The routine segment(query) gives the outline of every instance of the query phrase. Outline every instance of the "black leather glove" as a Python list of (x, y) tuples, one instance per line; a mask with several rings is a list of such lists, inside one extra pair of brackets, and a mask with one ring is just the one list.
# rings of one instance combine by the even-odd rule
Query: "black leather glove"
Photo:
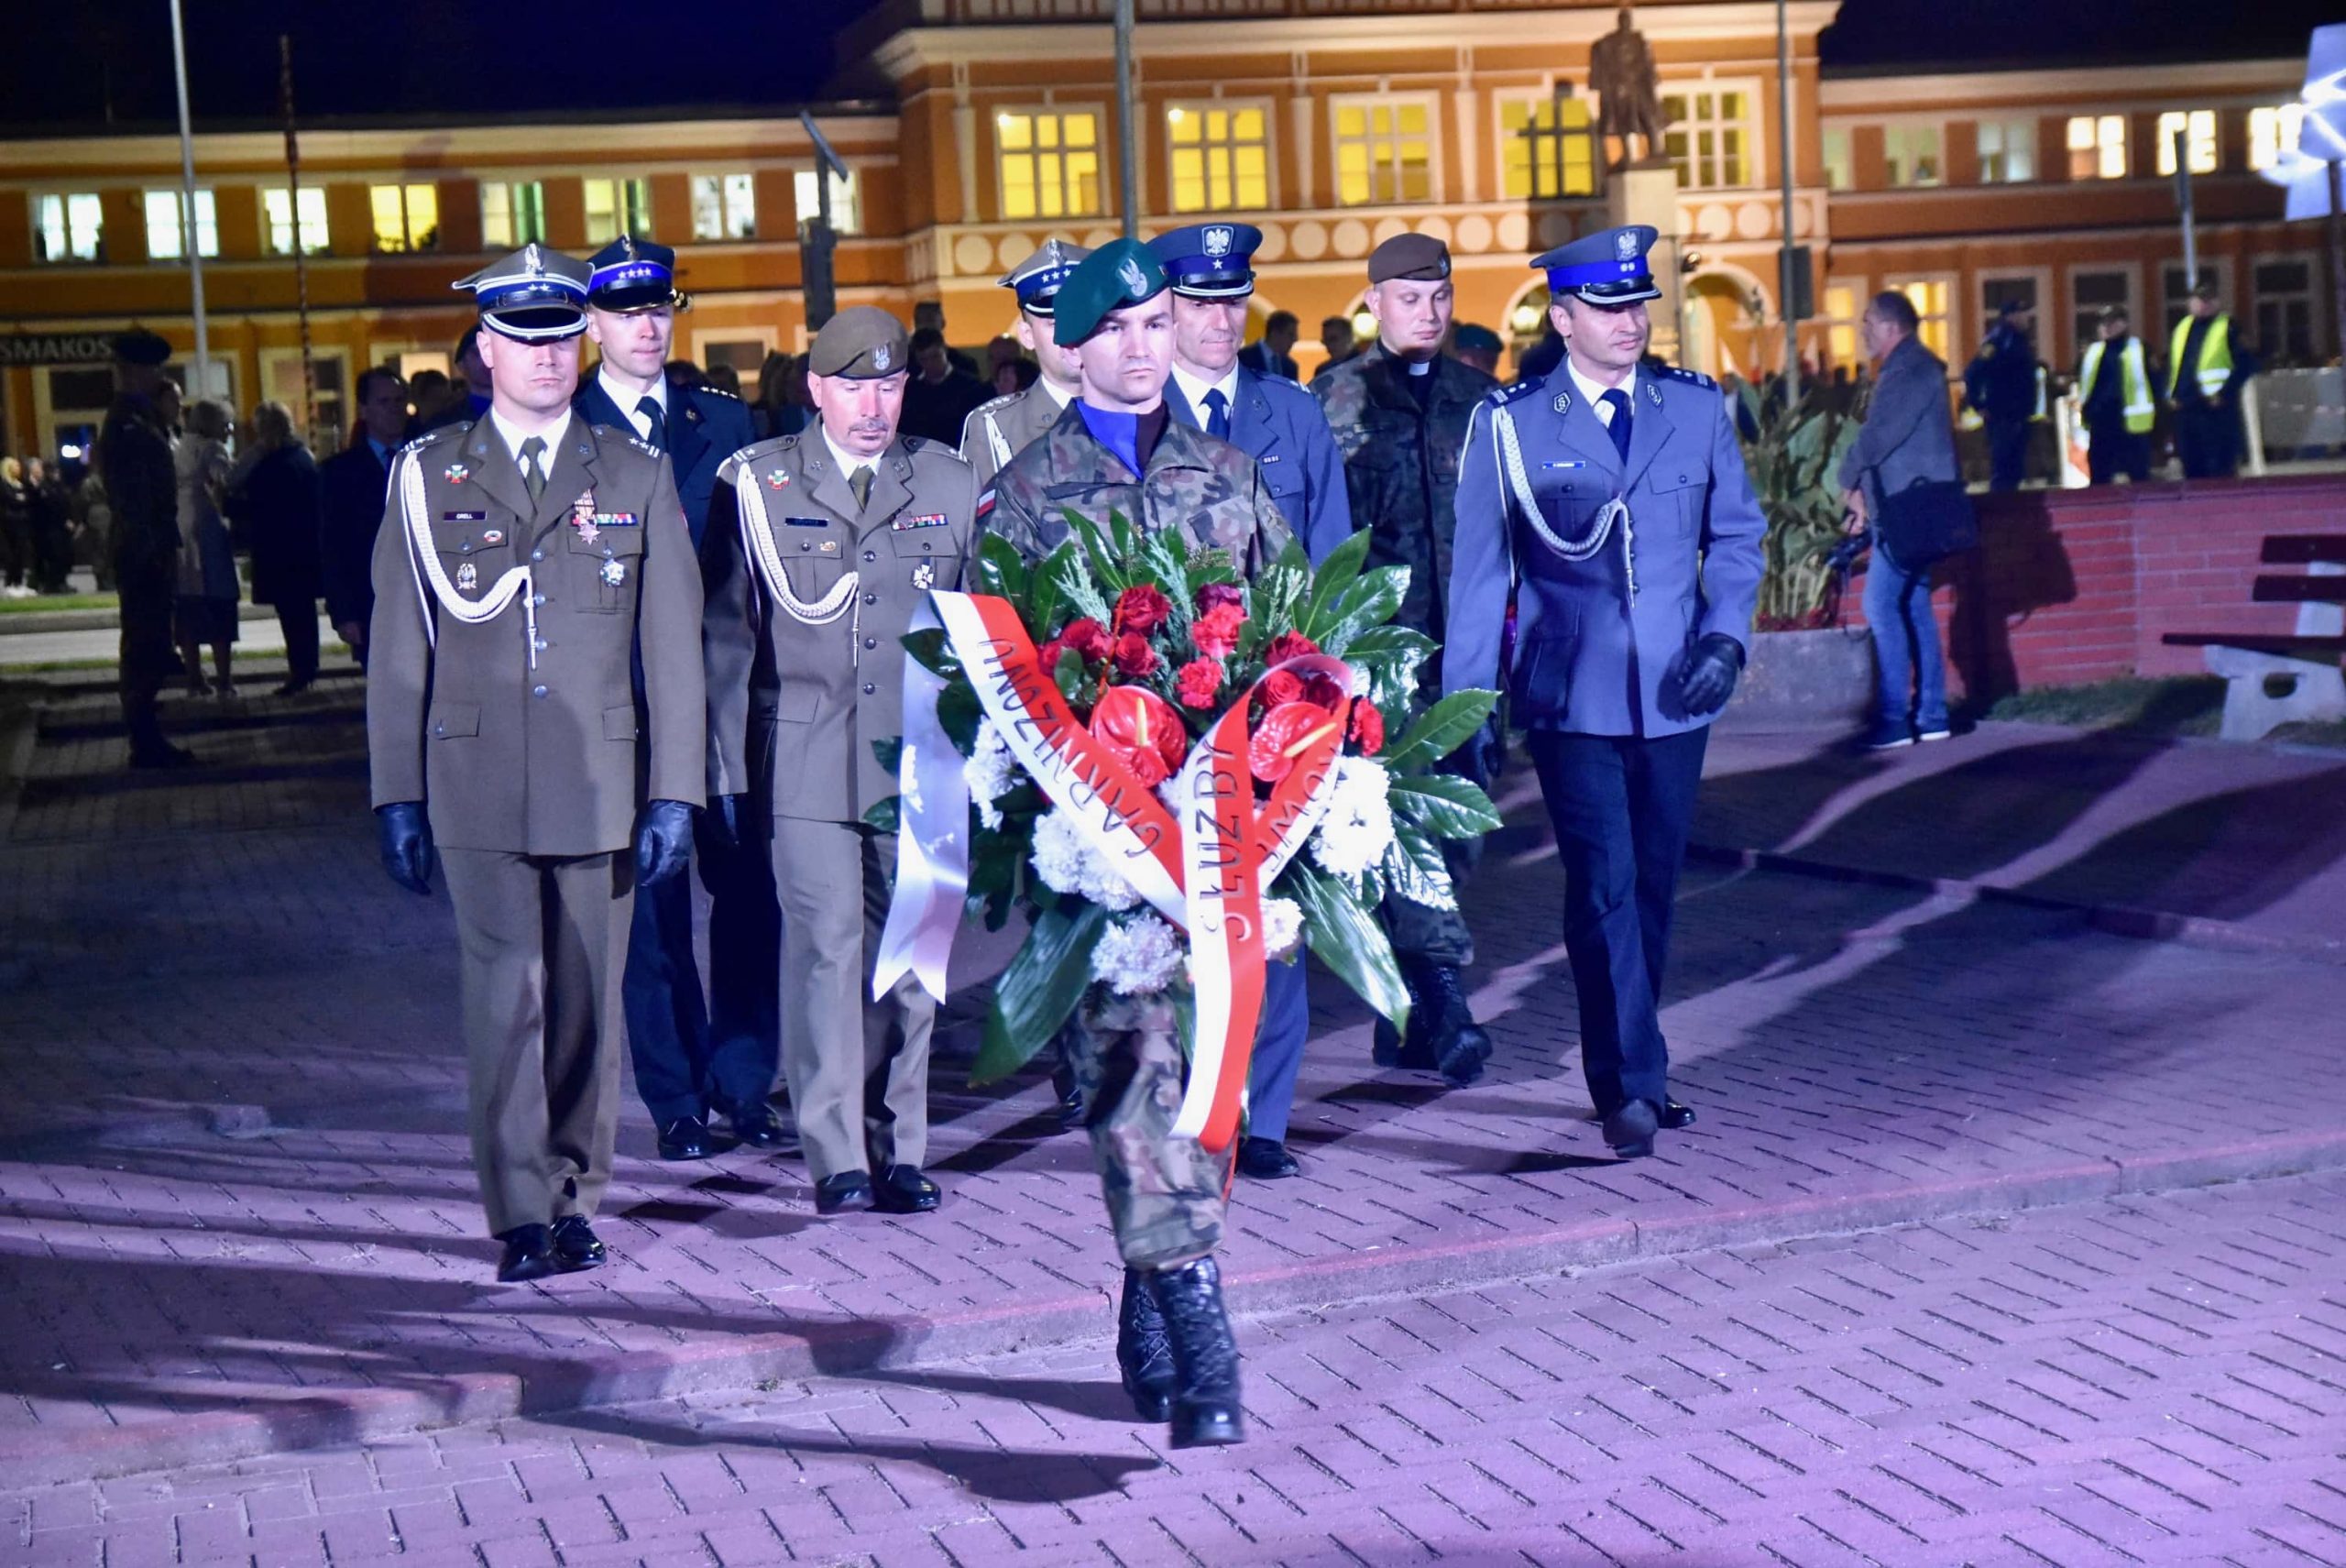
[(1711, 633), (1701, 638), (1693, 650), (1681, 678), (1681, 700), (1689, 716), (1698, 718), (1708, 716), (1723, 707), (1735, 690), (1744, 661), (1743, 646), (1736, 640), (1723, 633)]
[(1494, 717), (1453, 753), (1446, 764), (1448, 769), (1487, 792), (1492, 786), (1505, 760), (1497, 717)]
[(638, 886), (656, 884), (682, 872), (688, 861), (691, 839), (692, 807), (684, 802), (656, 798), (645, 806), (636, 839), (635, 860)]
[(387, 874), (400, 886), (421, 896), (431, 894), (430, 873), (434, 846), (422, 802), (389, 803), (377, 808), (380, 858)]

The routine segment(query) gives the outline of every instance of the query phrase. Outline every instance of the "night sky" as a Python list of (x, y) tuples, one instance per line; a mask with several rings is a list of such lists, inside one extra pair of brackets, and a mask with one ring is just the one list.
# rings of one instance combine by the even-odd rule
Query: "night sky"
[[(370, 7), (311, 0), (183, 0), (189, 31), (191, 93), (198, 124), (274, 122), (278, 113), (277, 34), (292, 34), (300, 112), (306, 122), (337, 116), (442, 118), (521, 113), (581, 113), (679, 106), (785, 109), (818, 96), (835, 64), (827, 40), (877, 0), (708, 0), (663, 5), (639, 0), (577, 0), (542, 9), (479, 0), (394, 0)], [(2311, 26), (2346, 18), (2346, 0), (1849, 0), (1822, 44), (1828, 70), (1940, 69), (2302, 54)], [(166, 126), (175, 118), (167, 0), (52, 0), (17, 8), (0, 71), (0, 128), (21, 135), (101, 126)], [(534, 50), (545, 63), (529, 70), (510, 63)]]

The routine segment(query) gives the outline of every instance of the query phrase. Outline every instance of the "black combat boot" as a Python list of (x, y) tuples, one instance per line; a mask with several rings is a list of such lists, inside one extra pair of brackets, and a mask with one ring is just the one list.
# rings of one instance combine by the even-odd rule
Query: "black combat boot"
[(1125, 1268), (1119, 1311), (1116, 1355), (1124, 1387), (1142, 1421), (1161, 1422), (1170, 1419), (1178, 1381), (1165, 1321), (1143, 1277), (1135, 1269)]
[(1429, 1022), (1428, 1044), (1432, 1058), (1431, 1065), (1453, 1087), (1464, 1087), (1478, 1079), (1493, 1047), (1489, 1036), (1474, 1019), (1457, 969), (1450, 965), (1426, 965), (1421, 987), (1427, 1009), (1432, 1015)]
[(1410, 1003), (1409, 1019), (1406, 1033), (1396, 1029), (1389, 1020), (1378, 1016), (1375, 1021), (1372, 1049), (1373, 1063), (1379, 1067), (1430, 1071), (1436, 1070), (1436, 1058), (1429, 1042), (1430, 1015), (1422, 976), (1426, 967), (1417, 960), (1404, 958), (1397, 965)]
[(1144, 1276), (1166, 1326), (1178, 1381), (1170, 1416), (1170, 1445), (1175, 1448), (1234, 1444), (1244, 1440), (1238, 1373), (1239, 1358), (1221, 1295), (1218, 1268), (1210, 1257)]
[(1076, 1073), (1074, 1053), (1070, 1046), (1071, 1025), (1063, 1028), (1054, 1040), (1053, 1048), (1057, 1059), (1050, 1075), (1056, 1101), (1056, 1112), (1061, 1131), (1080, 1130), (1085, 1124), (1086, 1100)]

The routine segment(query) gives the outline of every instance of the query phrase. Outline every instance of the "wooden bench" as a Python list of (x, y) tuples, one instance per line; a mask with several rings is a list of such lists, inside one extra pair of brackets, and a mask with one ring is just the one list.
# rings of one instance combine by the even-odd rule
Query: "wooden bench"
[(2229, 681), (2221, 732), (2225, 739), (2255, 740), (2287, 721), (2346, 718), (2346, 680), (2339, 664), (2346, 651), (2346, 534), (2267, 536), (2259, 557), (2264, 565), (2307, 565), (2305, 574), (2261, 574), (2253, 580), (2252, 603), (2299, 605), (2298, 626), (2292, 633), (2209, 632), (2166, 633), (2162, 641), (2168, 645), (2203, 647), (2207, 668)]

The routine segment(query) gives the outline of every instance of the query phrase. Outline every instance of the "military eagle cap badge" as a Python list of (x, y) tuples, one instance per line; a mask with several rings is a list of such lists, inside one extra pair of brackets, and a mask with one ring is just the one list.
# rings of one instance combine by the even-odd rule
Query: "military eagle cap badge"
[(1633, 233), (1625, 231), (1616, 235), (1617, 258), (1625, 261), (1635, 259), (1639, 250), (1638, 239)]
[(1227, 225), (1211, 225), (1205, 228), (1202, 233), (1203, 247), (1206, 255), (1211, 258), (1220, 258), (1231, 253), (1234, 240), (1234, 230)]
[(1128, 257), (1121, 262), (1117, 274), (1131, 297), (1136, 300), (1144, 296), (1147, 291), (1147, 279), (1135, 259)]
[(872, 365), (875, 370), (884, 374), (889, 370), (892, 358), (892, 350), (888, 344), (883, 343), (874, 346), (872, 351)]

